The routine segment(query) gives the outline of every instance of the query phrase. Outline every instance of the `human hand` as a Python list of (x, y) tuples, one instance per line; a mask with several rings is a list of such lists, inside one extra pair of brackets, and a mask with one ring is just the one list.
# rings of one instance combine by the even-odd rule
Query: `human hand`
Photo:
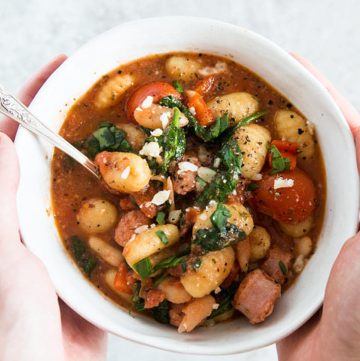
[[(277, 344), (279, 361), (327, 361), (332, 360), (351, 361), (360, 360), (360, 305), (358, 298), (360, 283), (360, 232), (345, 243), (332, 269), (327, 286), (323, 307), (310, 321), (294, 333)], [(324, 85), (336, 102), (348, 123), (355, 138), (358, 168), (360, 171), (360, 115), (355, 108), (351, 105), (313, 65), (297, 54), (291, 54)]]
[[(19, 233), (16, 206), (16, 194), (19, 174), (17, 158), (12, 141), (16, 135), (17, 123), (7, 118), (0, 122), (0, 197), (1, 201), (0, 214), (0, 253), (2, 257), (0, 264), (0, 359), (5, 361), (50, 360), (54, 361), (91, 360), (101, 361), (105, 359), (106, 349), (106, 334), (83, 319), (64, 304), (57, 296), (47, 272), (42, 262), (22, 244)], [(46, 80), (61, 64), (67, 57), (63, 55), (56, 58), (25, 86), (19, 97), (27, 106)]]

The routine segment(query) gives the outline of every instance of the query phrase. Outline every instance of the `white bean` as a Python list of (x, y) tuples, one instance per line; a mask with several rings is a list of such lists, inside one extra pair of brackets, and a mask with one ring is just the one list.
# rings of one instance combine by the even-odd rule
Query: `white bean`
[(185, 303), (190, 301), (192, 297), (191, 296), (185, 289), (179, 280), (179, 279), (172, 277), (168, 277), (160, 283), (157, 288), (162, 291), (165, 295), (165, 298), (169, 301), (175, 304), (180, 304)]
[(115, 267), (118, 267), (124, 259), (120, 250), (111, 245), (107, 242), (100, 238), (95, 236), (91, 236), (89, 239), (89, 245), (91, 249), (95, 252), (104, 260), (111, 265)]

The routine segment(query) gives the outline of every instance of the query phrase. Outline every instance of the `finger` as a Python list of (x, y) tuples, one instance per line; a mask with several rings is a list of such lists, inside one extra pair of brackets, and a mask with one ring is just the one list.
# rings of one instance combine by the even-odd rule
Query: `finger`
[(301, 56), (295, 53), (289, 53), (299, 62), (322, 83), (332, 96), (342, 112), (345, 118), (349, 125), (351, 130), (354, 134), (356, 130), (360, 127), (360, 115), (356, 108), (339, 93), (327, 78), (308, 61)]
[[(19, 99), (27, 106), (29, 105), (41, 87), (51, 74), (67, 59), (67, 55), (59, 55), (37, 73), (34, 77), (30, 79), (20, 92)], [(13, 140), (14, 140), (18, 127), (18, 123), (7, 117), (0, 121), (0, 131), (6, 134)]]
[(10, 138), (4, 134), (0, 132), (0, 198), (1, 202), (0, 213), (0, 254), (4, 257), (11, 256), (13, 249), (21, 244), (18, 231), (18, 225), (16, 205), (16, 194), (19, 176), (18, 163), (14, 145)]

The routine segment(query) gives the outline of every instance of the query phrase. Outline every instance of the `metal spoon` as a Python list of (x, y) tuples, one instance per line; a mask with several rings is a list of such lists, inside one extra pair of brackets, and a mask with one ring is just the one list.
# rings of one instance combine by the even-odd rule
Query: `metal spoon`
[(55, 133), (46, 126), (30, 112), (30, 110), (15, 97), (4, 90), (0, 84), (0, 112), (16, 121), (26, 129), (35, 134), (44, 138), (53, 145), (61, 150), (76, 161), (85, 167), (89, 171), (98, 178), (100, 178), (97, 166), (87, 157), (81, 152), (59, 135)]

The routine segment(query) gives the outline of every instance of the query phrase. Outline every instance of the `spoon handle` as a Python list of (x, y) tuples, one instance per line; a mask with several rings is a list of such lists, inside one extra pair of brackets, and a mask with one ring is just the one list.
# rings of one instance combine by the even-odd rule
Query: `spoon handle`
[(6, 92), (0, 85), (0, 112), (16, 121), (25, 128), (31, 132), (46, 139), (48, 141), (53, 145), (58, 148), (81, 164), (99, 179), (98, 169), (92, 161), (81, 152), (59, 135), (55, 133), (47, 127), (37, 118), (30, 112), (28, 108), (12, 95)]

